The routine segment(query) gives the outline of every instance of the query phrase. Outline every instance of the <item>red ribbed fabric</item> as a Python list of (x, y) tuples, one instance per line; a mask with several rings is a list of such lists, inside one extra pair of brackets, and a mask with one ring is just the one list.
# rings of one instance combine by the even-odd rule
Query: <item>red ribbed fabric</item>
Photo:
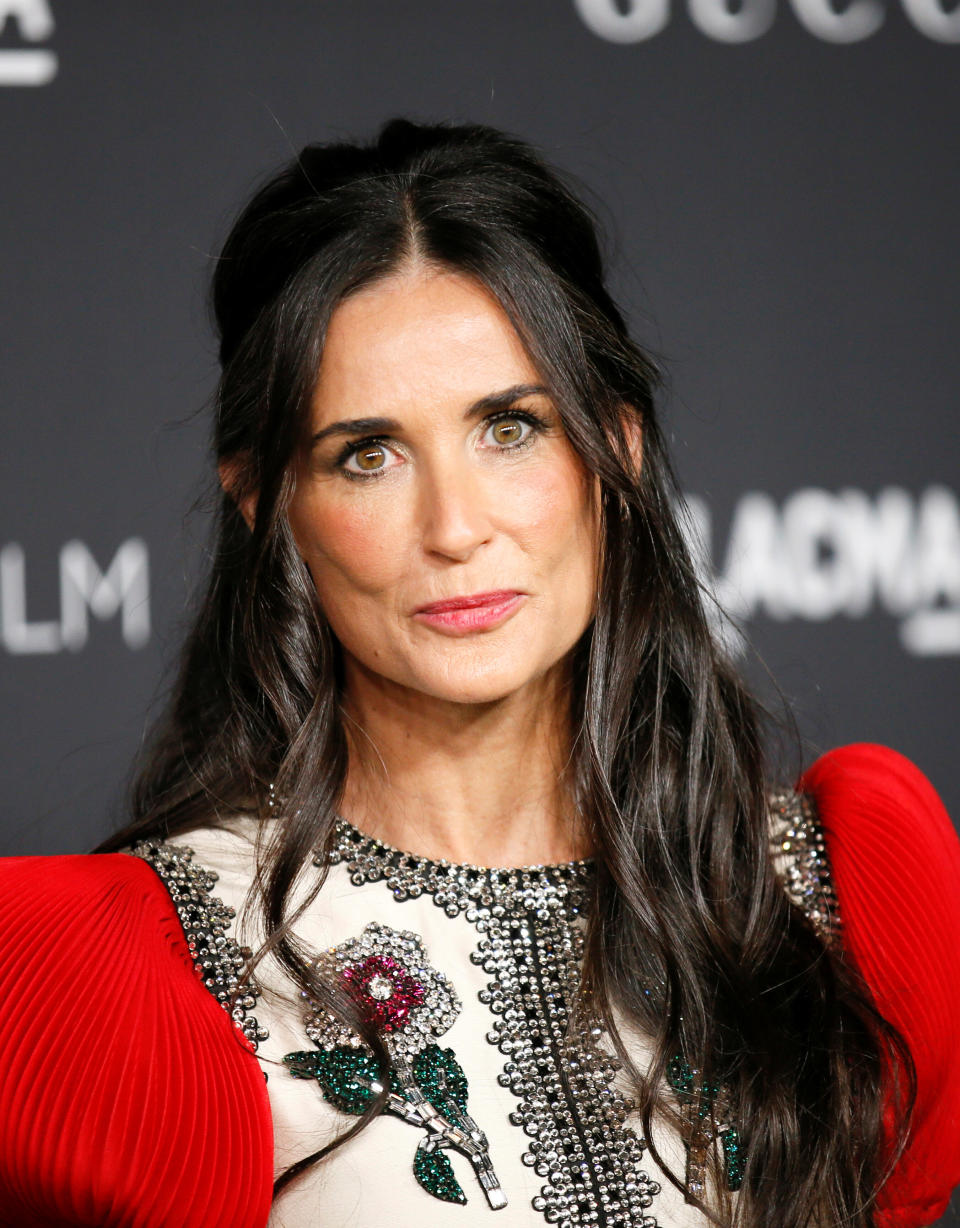
[(798, 787), (814, 794), (823, 824), (839, 902), (845, 950), (849, 951), (871, 989), (880, 1012), (903, 1032), (917, 1067), (918, 1091), (914, 1130), (907, 1149), (880, 1195), (878, 1228), (911, 1228), (932, 1223), (944, 1213), (951, 1193), (960, 1182), (960, 840), (935, 790), (920, 770), (900, 754), (878, 745), (854, 744), (825, 753), (802, 777)]
[(0, 1222), (24, 1228), (72, 1225), (125, 1228), (260, 1228), (267, 1223), (272, 1193), (273, 1151), (271, 1114), (263, 1075), (251, 1048), (196, 975), (178, 917), (164, 885), (146, 863), (130, 855), (9, 858), (0, 862), (0, 1210)]

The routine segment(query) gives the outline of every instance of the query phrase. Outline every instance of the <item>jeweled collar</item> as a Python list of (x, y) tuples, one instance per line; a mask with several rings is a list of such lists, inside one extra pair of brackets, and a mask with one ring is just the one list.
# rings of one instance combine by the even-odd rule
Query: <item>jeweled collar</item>
[(594, 871), (594, 861), (589, 859), (555, 864), (505, 868), (492, 868), (432, 859), (405, 852), (362, 833), (348, 821), (338, 817), (330, 853), (315, 856), (315, 865), (344, 863), (355, 885), (384, 880), (397, 900), (413, 899), (426, 892), (452, 918), (465, 911), (473, 922), (480, 910), (489, 910), (496, 915), (532, 913), (544, 920), (552, 916), (576, 916), (584, 908)]

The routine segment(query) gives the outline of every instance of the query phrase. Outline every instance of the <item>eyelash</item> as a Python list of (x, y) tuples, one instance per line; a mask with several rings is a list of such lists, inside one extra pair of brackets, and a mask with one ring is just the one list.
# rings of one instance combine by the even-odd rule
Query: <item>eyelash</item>
[[(486, 428), (502, 420), (517, 420), (526, 423), (532, 428), (528, 434), (518, 442), (507, 445), (494, 445), (499, 452), (515, 452), (528, 446), (534, 442), (541, 431), (545, 429), (546, 423), (535, 414), (529, 411), (513, 410), (504, 410), (484, 418)], [(386, 470), (382, 469), (360, 473), (345, 468), (345, 462), (353, 455), (364, 447), (375, 445), (385, 445), (388, 437), (380, 436), (370, 436), (346, 445), (335, 459), (334, 465), (347, 479), (360, 481), (375, 480), (385, 475)]]

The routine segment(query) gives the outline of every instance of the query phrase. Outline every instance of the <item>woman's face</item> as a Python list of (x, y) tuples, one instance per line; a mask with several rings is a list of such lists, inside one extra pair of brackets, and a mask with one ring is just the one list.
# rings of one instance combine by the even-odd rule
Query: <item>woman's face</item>
[[(322, 608), (344, 652), (347, 693), (360, 673), (451, 702), (474, 703), (499, 699), (540, 678), (570, 652), (594, 614), (599, 544), (598, 489), (566, 438), (552, 401), (507, 316), (491, 294), (463, 274), (420, 270), (402, 272), (356, 293), (337, 306), (329, 326), (312, 406), (311, 441), (299, 465), (289, 519), (298, 546), (313, 578)], [(429, 604), (496, 593), (470, 611), (424, 613)]]

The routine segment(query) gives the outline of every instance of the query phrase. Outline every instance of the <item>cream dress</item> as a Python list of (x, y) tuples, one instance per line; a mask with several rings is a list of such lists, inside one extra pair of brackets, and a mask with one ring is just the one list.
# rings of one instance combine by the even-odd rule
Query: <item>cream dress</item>
[[(505, 871), (456, 866), (399, 853), (341, 822), (326, 882), (295, 927), (300, 939), (323, 959), (328, 975), (340, 975), (380, 1029), (406, 1080), (392, 1096), (393, 1107), (278, 1196), (269, 1221), (271, 1228), (450, 1228), (636, 1225), (640, 1228), (704, 1228), (708, 1221), (665, 1176), (641, 1137), (601, 1030), (567, 1017), (578, 973), (589, 862)], [(357, 1039), (301, 999), (277, 963), (267, 960), (256, 971), (259, 995), (240, 1001), (234, 1017), (256, 1044), (272, 1108), (276, 1173), (325, 1145), (352, 1125), (369, 1083)], [(134, 850), (157, 868), (183, 918), (186, 899), (212, 919), (214, 959), (238, 961), (236, 945), (255, 948), (261, 939), (248, 903), (261, 824), (239, 816), (220, 827), (198, 829), (167, 843), (141, 844)], [(812, 815), (802, 815), (790, 794), (778, 810), (777, 844), (789, 846), (787, 888), (793, 895), (816, 901), (821, 862)], [(654, 1135), (668, 1165), (684, 1181), (688, 1149), (679, 1134), (664, 1122)], [(310, 866), (295, 886), (294, 901), (303, 900), (319, 870)], [(642, 1036), (624, 1031), (642, 1069), (648, 1053)]]

